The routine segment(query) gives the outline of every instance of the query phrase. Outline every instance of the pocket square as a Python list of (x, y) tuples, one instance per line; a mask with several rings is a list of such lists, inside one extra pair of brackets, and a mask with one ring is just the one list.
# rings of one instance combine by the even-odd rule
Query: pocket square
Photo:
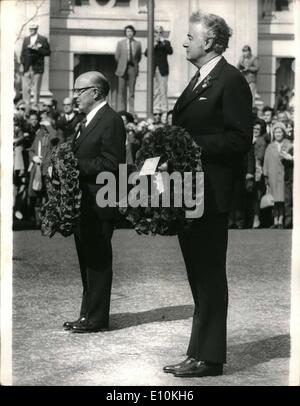
[(207, 100), (207, 98), (205, 97), (201, 97), (200, 96), (199, 101), (203, 100)]

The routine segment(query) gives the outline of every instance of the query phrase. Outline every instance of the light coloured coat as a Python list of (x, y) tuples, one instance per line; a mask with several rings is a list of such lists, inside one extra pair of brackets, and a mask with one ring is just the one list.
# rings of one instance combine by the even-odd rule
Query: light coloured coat
[[(281, 160), (279, 151), (278, 150), (276, 142), (272, 142), (272, 143), (268, 145), (266, 149), (264, 162), (263, 171), (264, 176), (268, 177), (268, 181), (270, 192), (273, 197), (275, 202), (284, 202), (284, 167)], [(282, 147), (285, 146), (283, 142)]]
[[(124, 76), (125, 73), (127, 68), (128, 60), (128, 51), (127, 40), (126, 38), (124, 39), (119, 41), (115, 52), (115, 59), (117, 62), (117, 68), (115, 74), (118, 76)], [(135, 71), (136, 76), (138, 75), (139, 69), (139, 63), (141, 59), (142, 51), (141, 44), (140, 42), (133, 39), (132, 44), (132, 50), (133, 64)]]

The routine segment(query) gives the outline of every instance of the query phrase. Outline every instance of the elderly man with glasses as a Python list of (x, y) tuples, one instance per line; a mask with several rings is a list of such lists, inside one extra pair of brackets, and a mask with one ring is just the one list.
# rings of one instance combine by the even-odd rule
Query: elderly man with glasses
[(81, 210), (81, 216), (79, 226), (75, 233), (75, 239), (81, 274), (83, 287), (82, 303), (78, 320), (64, 323), (64, 328), (74, 333), (89, 333), (107, 330), (109, 323), (109, 314), (112, 278), (112, 249), (111, 240), (114, 228), (114, 222), (118, 214), (117, 207), (99, 207), (95, 199), (99, 189), (104, 186), (96, 183), (97, 176), (102, 172), (109, 172), (117, 175), (120, 163), (125, 163), (126, 155), (126, 134), (122, 118), (105, 102), (110, 89), (107, 79), (99, 72), (91, 71), (81, 75), (75, 80), (74, 96), (80, 111), (87, 114), (73, 140), (73, 151), (78, 161), (80, 176), (80, 187), (82, 191)]

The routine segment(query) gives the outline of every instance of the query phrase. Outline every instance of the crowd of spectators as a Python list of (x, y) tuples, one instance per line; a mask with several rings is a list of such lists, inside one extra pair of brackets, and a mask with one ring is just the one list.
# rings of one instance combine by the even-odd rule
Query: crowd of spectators
[(13, 172), (14, 194), (14, 221), (28, 221), (39, 228), (40, 224), (40, 211), (41, 205), (47, 200), (47, 190), (46, 185), (51, 153), (55, 146), (70, 139), (83, 118), (83, 115), (78, 113), (74, 107), (72, 98), (65, 98), (63, 104), (63, 113), (58, 110), (56, 100), (52, 99), (48, 100), (41, 104), (31, 104), (25, 103), (22, 99), (15, 103), (14, 122), (14, 136), (13, 140), (14, 150), (14, 168)]
[(245, 178), (237, 180), (232, 202), (232, 209), (229, 219), (229, 228), (258, 228), (262, 227), (280, 228), (292, 228), (293, 222), (293, 151), (294, 129), (293, 110), (275, 110), (266, 105), (261, 111), (253, 108), (253, 143), (250, 151), (245, 158)]
[[(266, 105), (261, 111), (253, 107), (253, 143), (252, 148), (245, 158), (244, 173), (236, 178), (236, 186), (233, 193), (232, 208), (229, 218), (229, 228), (258, 228), (262, 227), (283, 228), (292, 228), (293, 220), (293, 147), (294, 131), (293, 112), (284, 109), (276, 111)], [(78, 112), (71, 97), (66, 97), (63, 102), (63, 111), (59, 111), (55, 100), (51, 99), (39, 104), (26, 104), (22, 99), (15, 103), (14, 126), (14, 170), (13, 174), (14, 192), (14, 223), (27, 221), (36, 227), (40, 227), (40, 208), (47, 198), (47, 191), (46, 186), (50, 155), (55, 146), (72, 138), (84, 116)], [(145, 120), (139, 120), (135, 115), (121, 110), (120, 114), (125, 124), (127, 135), (126, 147), (127, 155), (126, 159), (128, 166), (134, 168), (136, 155), (140, 147), (143, 137), (159, 126), (172, 125), (172, 111), (154, 114), (153, 118)], [(269, 207), (265, 208), (265, 195), (271, 196)]]

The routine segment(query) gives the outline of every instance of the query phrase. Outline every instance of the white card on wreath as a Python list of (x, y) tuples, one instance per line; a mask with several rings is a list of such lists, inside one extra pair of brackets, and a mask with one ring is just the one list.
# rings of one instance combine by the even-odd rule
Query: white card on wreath
[(160, 158), (160, 156), (156, 157), (146, 159), (139, 173), (139, 176), (152, 175), (153, 175), (157, 172), (156, 171)]
[(50, 166), (48, 168), (48, 174), (50, 179), (52, 179), (53, 168), (54, 167)]
[(165, 190), (163, 179), (162, 173), (160, 172), (159, 172), (155, 174), (154, 178), (154, 182), (156, 185), (157, 190), (159, 194), (162, 194)]

